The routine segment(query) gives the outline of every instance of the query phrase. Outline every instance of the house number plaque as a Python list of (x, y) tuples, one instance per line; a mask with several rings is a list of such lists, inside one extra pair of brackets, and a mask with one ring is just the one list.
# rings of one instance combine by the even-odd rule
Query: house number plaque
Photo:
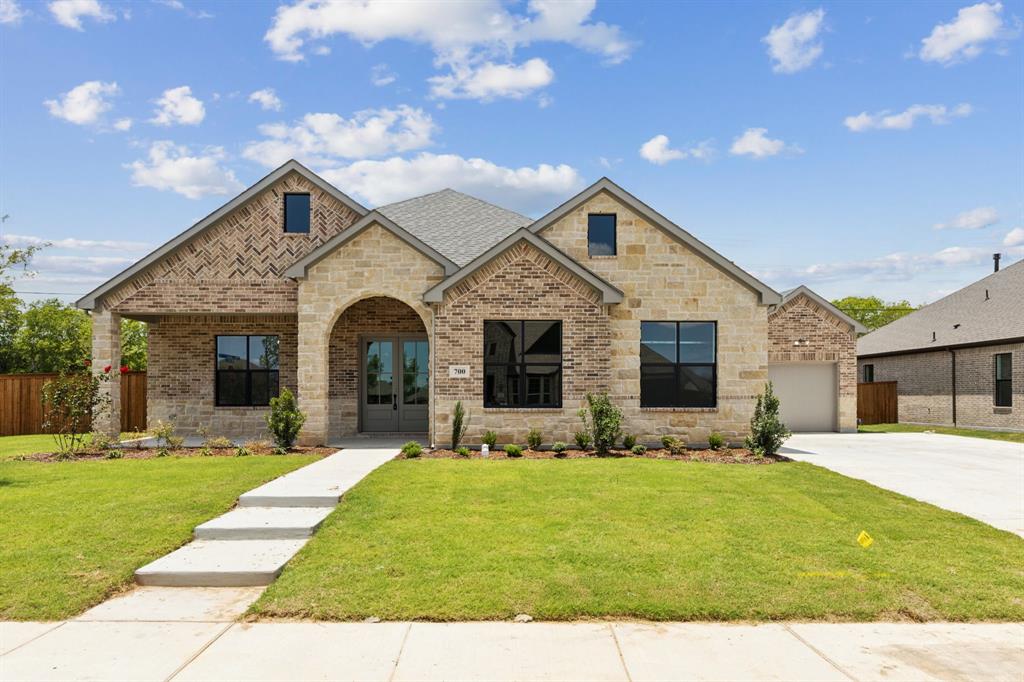
[(468, 378), (470, 374), (470, 367), (463, 365), (451, 365), (449, 368), (449, 378)]

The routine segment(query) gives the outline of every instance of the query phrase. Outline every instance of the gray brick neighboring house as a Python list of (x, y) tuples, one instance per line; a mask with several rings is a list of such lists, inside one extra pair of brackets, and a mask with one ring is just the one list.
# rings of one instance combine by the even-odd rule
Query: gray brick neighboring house
[[(449, 189), (369, 210), (295, 161), (290, 161), (172, 240), (78, 301), (93, 317), (94, 368), (118, 364), (120, 318), (149, 322), (148, 419), (174, 420), (180, 433), (254, 437), (265, 431), (268, 398), (284, 386), (294, 390), (307, 419), (301, 438), (306, 444), (327, 443), (358, 432), (422, 433), (439, 445), (450, 440), (453, 405), (461, 400), (470, 414), (467, 442), (476, 444), (485, 430), (497, 431), (500, 442), (523, 442), (530, 428), (541, 429), (545, 442), (570, 441), (580, 424), (577, 412), (588, 392), (607, 392), (625, 414), (624, 430), (649, 443), (671, 433), (700, 444), (714, 431), (736, 442), (746, 435), (756, 395), (774, 370), (823, 391), (830, 406), (810, 427), (831, 430), (855, 428), (854, 325), (806, 289), (785, 298), (605, 177), (536, 220)], [(119, 422), (117, 375), (108, 386), (115, 409), (100, 429), (114, 430)]]
[(908, 423), (1024, 431), (1024, 261), (1018, 261), (952, 294), (862, 337), (857, 345), (859, 381), (897, 381), (899, 422)]

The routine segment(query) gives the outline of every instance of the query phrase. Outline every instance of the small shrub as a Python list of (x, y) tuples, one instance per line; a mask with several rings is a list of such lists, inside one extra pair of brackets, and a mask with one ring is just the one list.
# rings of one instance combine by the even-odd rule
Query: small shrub
[(85, 445), (88, 433), (86, 426), (91, 418), (95, 420), (110, 409), (110, 398), (102, 388), (102, 384), (109, 381), (111, 367), (107, 366), (102, 373), (95, 374), (86, 372), (62, 373), (57, 377), (44, 383), (41, 392), (41, 400), (44, 410), (43, 426), (45, 431), (52, 433), (58, 450), (58, 458), (63, 459), (72, 457), (81, 451)]
[(631, 434), (627, 434), (623, 436), (622, 442), (625, 449), (630, 450), (636, 445), (636, 436)]
[(662, 437), (661, 441), (663, 446), (673, 455), (679, 455), (684, 453), (686, 449), (686, 443), (685, 439), (674, 436), (667, 435)]
[(169, 439), (174, 436), (175, 426), (174, 422), (170, 420), (166, 421), (158, 420), (151, 431), (153, 436), (156, 438), (158, 446), (165, 447), (169, 445)]
[(119, 459), (123, 458), (123, 451), (117, 448), (108, 450), (105, 456), (106, 459)]
[(234, 444), (231, 439), (223, 436), (214, 437), (208, 438), (204, 441), (203, 445), (208, 448), (219, 448), (221, 449), (233, 447)]
[(203, 445), (199, 450), (198, 455), (206, 457), (214, 455), (210, 447), (209, 446)]
[(634, 444), (630, 449), (633, 455), (641, 456), (645, 454), (647, 450), (646, 446), (642, 444)]
[(538, 450), (542, 443), (542, 435), (540, 429), (533, 428), (528, 432), (527, 441), (528, 447), (532, 450)]
[(563, 457), (567, 448), (566, 443), (559, 441), (552, 444), (552, 451), (555, 453), (556, 457)]
[(461, 401), (457, 401), (454, 407), (452, 422), (452, 438), (451, 449), (457, 451), (468, 427), (468, 416), (465, 411)]
[(166, 438), (167, 445), (171, 450), (175, 450), (180, 449), (183, 445), (185, 440), (184, 437), (171, 435)]
[(157, 450), (156, 457), (168, 457), (170, 454), (169, 450), (165, 447), (161, 447)]
[(417, 458), (422, 454), (423, 450), (422, 446), (417, 441), (408, 441), (401, 447), (401, 454), (407, 458)]
[(503, 449), (507, 456), (511, 458), (518, 458), (522, 456), (523, 450), (521, 446), (514, 444), (505, 445)]
[(259, 439), (255, 439), (244, 442), (244, 447), (252, 453), (269, 449), (270, 445), (267, 441)]
[(275, 446), (272, 450), (272, 455), (288, 455), (288, 449), (283, 447)]
[(288, 449), (293, 446), (306, 419), (305, 414), (299, 410), (294, 396), (288, 388), (283, 388), (278, 396), (270, 400), (270, 411), (265, 420), (273, 437), (274, 443), (278, 448)]
[(589, 433), (585, 431), (577, 431), (574, 435), (574, 440), (578, 448), (582, 450), (588, 450), (591, 444), (591, 437)]
[(465, 446), (459, 446), (455, 451), (456, 454), (461, 457), (468, 458), (471, 453), (469, 448)]
[(599, 454), (604, 454), (619, 440), (621, 433), (622, 411), (613, 404), (606, 394), (587, 394), (586, 396), (587, 407), (579, 409), (578, 414), (584, 425), (584, 429), (590, 433), (593, 444)]
[(108, 450), (114, 447), (118, 443), (118, 439), (114, 438), (108, 434), (101, 432), (93, 432), (90, 436), (90, 445), (93, 449), (100, 450)]
[(716, 451), (721, 449), (725, 446), (726, 442), (724, 437), (720, 434), (716, 432), (714, 432), (709, 435), (708, 440), (709, 448)]
[(784, 442), (791, 434), (779, 416), (779, 398), (774, 394), (772, 382), (768, 382), (765, 386), (764, 391), (758, 395), (750, 425), (751, 434), (746, 438), (745, 445), (753, 453), (758, 456), (771, 456), (776, 454)]
[(243, 445), (238, 447), (235, 452), (235, 457), (243, 457), (252, 455), (252, 452), (247, 447)]
[(481, 440), (482, 443), (487, 445), (492, 451), (495, 448), (497, 440), (497, 436), (496, 432), (488, 430), (483, 436)]

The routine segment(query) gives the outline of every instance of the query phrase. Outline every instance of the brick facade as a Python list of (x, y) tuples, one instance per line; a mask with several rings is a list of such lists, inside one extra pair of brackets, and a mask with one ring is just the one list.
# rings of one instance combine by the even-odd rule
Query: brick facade
[[(1007, 430), (1024, 430), (1024, 344), (1018, 343), (956, 349), (956, 425), (965, 428), (974, 427)], [(898, 420), (903, 423), (953, 426), (952, 355), (948, 350), (863, 358), (858, 360), (859, 376), (863, 377), (864, 365), (874, 365), (874, 381), (897, 381)], [(994, 406), (994, 355), (1007, 352), (1013, 353), (1013, 405), (1010, 409)]]
[(837, 410), (839, 430), (850, 432), (857, 430), (857, 379), (856, 334), (851, 326), (805, 295), (799, 294), (770, 312), (768, 322), (769, 351), (768, 364), (799, 363), (804, 362), (827, 363), (836, 365), (838, 381)]

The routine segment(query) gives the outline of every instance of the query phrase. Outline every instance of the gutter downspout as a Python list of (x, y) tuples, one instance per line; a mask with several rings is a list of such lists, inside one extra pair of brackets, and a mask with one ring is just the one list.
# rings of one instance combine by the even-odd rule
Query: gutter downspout
[(952, 409), (952, 416), (953, 428), (957, 427), (957, 398), (956, 375), (956, 354), (954, 349), (949, 349), (951, 360), (951, 387)]

